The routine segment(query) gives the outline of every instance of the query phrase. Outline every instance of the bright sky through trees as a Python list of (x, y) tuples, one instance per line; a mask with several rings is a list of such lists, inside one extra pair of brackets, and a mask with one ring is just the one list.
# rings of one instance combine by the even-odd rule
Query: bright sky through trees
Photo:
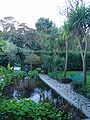
[[(0, 0), (0, 18), (7, 17), (7, 16), (11, 16), (15, 17), (15, 19), (21, 22), (23, 22), (27, 23), (30, 27), (34, 27), (35, 23), (37, 20), (38, 19), (41, 17), (50, 18), (59, 28), (63, 22), (65, 17), (63, 16), (62, 18), (59, 14), (59, 8), (64, 8), (65, 4), (65, 0)], [(90, 0), (86, 0), (84, 1), (88, 1)]]

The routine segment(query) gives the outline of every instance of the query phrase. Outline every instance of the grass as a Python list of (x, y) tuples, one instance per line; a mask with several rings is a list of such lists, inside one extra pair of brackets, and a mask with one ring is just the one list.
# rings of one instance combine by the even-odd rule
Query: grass
[[(87, 91), (90, 91), (90, 71), (88, 71), (86, 75), (87, 79), (86, 85), (87, 89)], [(67, 73), (67, 77), (70, 77), (71, 74), (76, 74), (82, 72), (80, 71), (68, 71)]]
[[(86, 81), (87, 79), (86, 83), (86, 87), (85, 85), (84, 87), (79, 89), (80, 91), (78, 92), (83, 91), (86, 96), (90, 98), (90, 71), (87, 71), (86, 76)], [(68, 71), (67, 73), (67, 77), (70, 77), (71, 74), (75, 74), (81, 72), (79, 71)]]
[[(87, 71), (86, 78), (87, 76), (86, 86), (83, 88), (78, 89), (81, 90), (79, 92), (83, 90), (87, 97), (88, 96), (90, 99), (90, 71)], [(58, 79), (58, 81), (63, 78), (64, 74), (64, 72), (58, 72), (60, 71), (56, 72), (49, 73), (50, 76), (56, 79)], [(67, 71), (67, 78), (70, 78), (71, 74), (75, 74), (83, 72), (81, 71)]]

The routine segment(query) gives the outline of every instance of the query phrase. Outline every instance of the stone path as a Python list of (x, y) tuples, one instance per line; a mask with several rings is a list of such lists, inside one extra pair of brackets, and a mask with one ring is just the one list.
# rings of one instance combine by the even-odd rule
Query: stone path
[(65, 99), (71, 104), (75, 106), (75, 107), (79, 109), (90, 119), (90, 100), (79, 94), (73, 91), (70, 84), (61, 84), (54, 79), (51, 78), (47, 75), (40, 74), (39, 76), (41, 80), (51, 87), (53, 89)]

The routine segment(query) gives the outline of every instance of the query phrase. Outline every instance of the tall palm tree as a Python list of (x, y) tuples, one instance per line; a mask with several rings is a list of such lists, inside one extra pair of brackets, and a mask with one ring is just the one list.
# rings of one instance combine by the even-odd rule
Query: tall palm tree
[(86, 7), (83, 5), (79, 6), (77, 6), (76, 9), (70, 12), (68, 18), (68, 25), (69, 29), (72, 33), (77, 38), (81, 54), (83, 70), (83, 85), (87, 84), (86, 83), (86, 61), (87, 47), (87, 38), (89, 34), (90, 24), (90, 8)]

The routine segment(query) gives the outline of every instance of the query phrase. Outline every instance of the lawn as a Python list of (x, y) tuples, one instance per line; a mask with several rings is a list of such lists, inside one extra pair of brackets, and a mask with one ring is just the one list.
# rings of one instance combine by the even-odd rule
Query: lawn
[[(86, 74), (87, 78), (86, 86), (87, 88), (87, 90), (90, 94), (90, 71), (87, 71), (87, 76)], [(81, 71), (68, 71), (67, 74), (68, 79), (71, 75), (71, 74), (75, 74), (83, 72)], [(62, 74), (63, 76), (63, 73)]]
[[(88, 95), (90, 98), (90, 71), (87, 71), (87, 78), (86, 87), (84, 87), (83, 90), (85, 93), (87, 97)], [(59, 81), (63, 78), (64, 74), (64, 72), (58, 72), (60, 71), (56, 72), (49, 73), (50, 76), (58, 80)], [(72, 74), (75, 74), (82, 73), (82, 71), (68, 71), (67, 74), (67, 78), (70, 78)], [(81, 89), (82, 89), (82, 88), (80, 88), (79, 89), (80, 91), (78, 92), (82, 91)]]
[[(88, 71), (87, 74), (87, 80), (86, 87), (87, 85), (87, 90), (90, 91), (90, 71)], [(72, 73), (73, 74), (76, 74), (82, 72), (80, 71), (68, 71), (67, 73), (67, 77), (70, 77)]]

